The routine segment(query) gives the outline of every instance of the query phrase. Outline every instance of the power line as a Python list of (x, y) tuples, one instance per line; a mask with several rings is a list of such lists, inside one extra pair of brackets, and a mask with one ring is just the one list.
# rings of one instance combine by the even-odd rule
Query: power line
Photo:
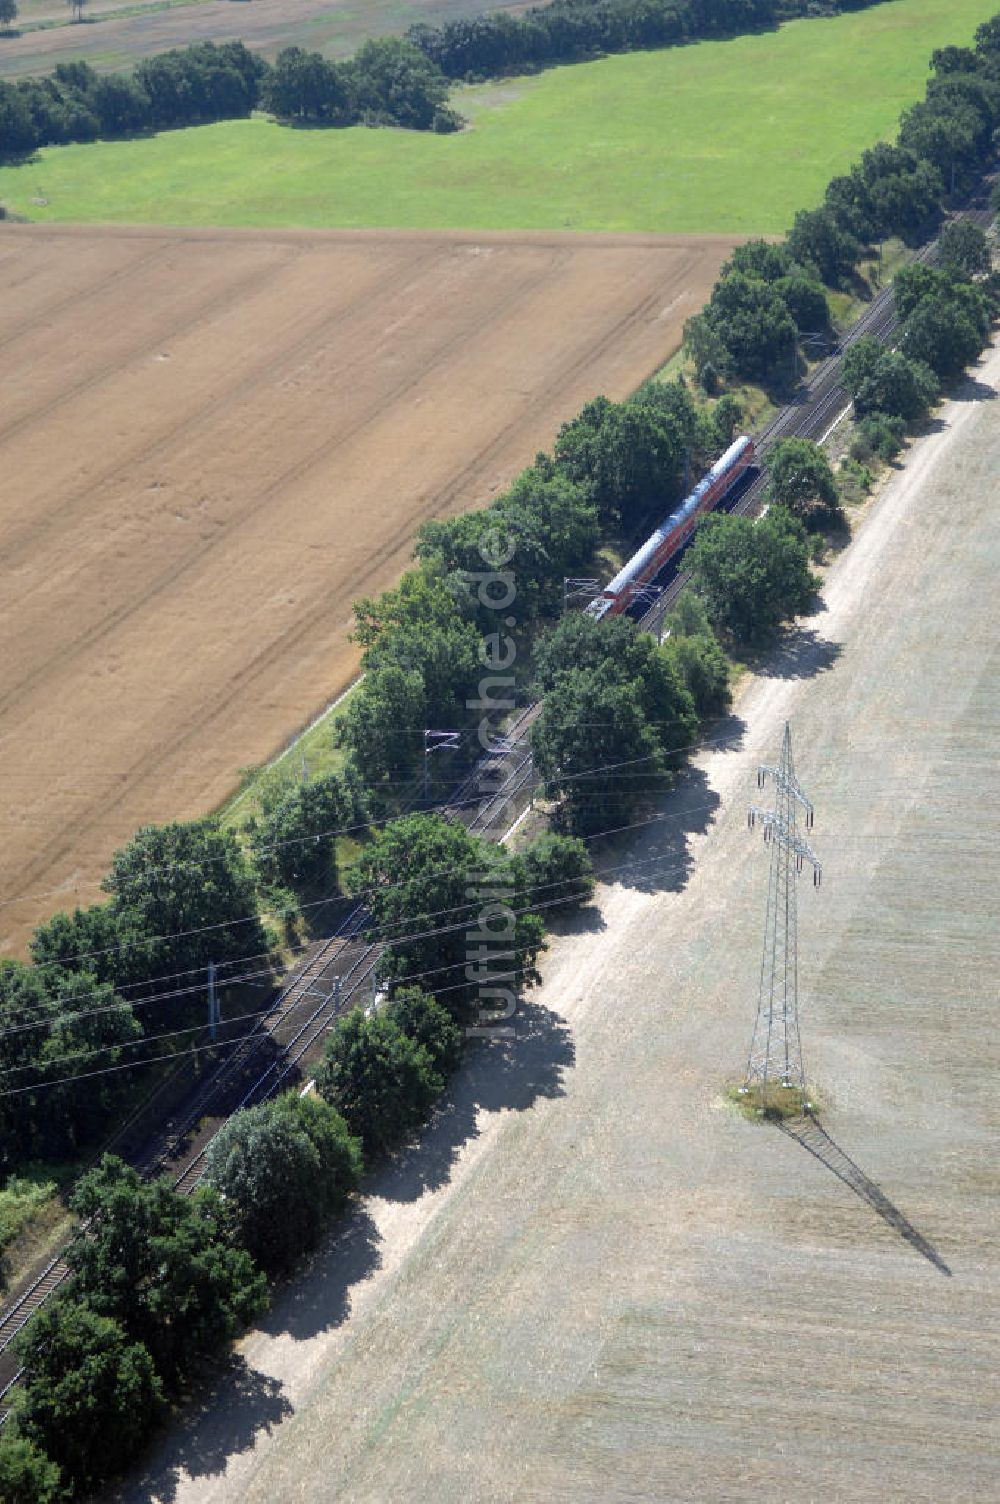
[[(264, 916), (279, 917), (290, 911), (271, 908), (256, 910), (251, 914), (192, 929), (142, 937), (113, 946), (78, 953), (71, 962), (60, 958), (50, 961), (27, 964), (27, 969), (39, 971), (61, 966), (73, 968), (81, 961), (134, 949), (163, 940), (175, 940), (254, 922)], [(657, 761), (661, 754), (657, 753), (638, 758), (603, 764), (568, 775), (560, 780), (562, 784), (581, 780), (625, 767)], [(499, 798), (515, 776), (516, 771), (496, 790), (478, 793), (475, 797), (457, 803), (447, 802), (442, 807), (449, 810), (466, 808)], [(206, 863), (178, 863), (152, 870), (146, 877), (180, 869), (198, 870), (223, 858), (215, 858)], [(725, 736), (691, 743), (671, 749), (672, 754), (713, 746), (731, 739)], [(369, 825), (340, 828), (297, 840), (309, 841), (339, 834), (349, 834), (359, 829), (371, 829)], [(178, 971), (151, 980), (163, 980), (186, 974)], [(11, 903), (26, 901), (29, 896), (47, 896), (41, 893), (5, 901)], [(323, 899), (312, 905), (298, 906), (303, 910), (331, 900)]]
[[(116, 1011), (124, 1005), (134, 1010), (158, 1001), (167, 1001), (203, 990), (204, 982), (195, 985), (133, 1000), (125, 999), (101, 1008), (86, 1010), (75, 1010), (58, 1014), (39, 1014), (33, 1019), (23, 1021), (0, 1032), (0, 1039), (38, 1027), (45, 1027), (63, 1019), (71, 1022)], [(692, 811), (688, 810), (674, 814), (661, 814), (648, 819), (606, 829), (581, 839), (587, 843), (625, 832), (658, 824), (667, 824), (687, 817)], [(391, 923), (397, 926), (406, 922), (421, 923), (429, 919), (475, 907), (472, 900), (464, 903), (447, 906), (439, 910), (417, 913), (410, 922), (402, 918)], [(396, 934), (377, 933), (375, 937), (387, 945), (428, 937), (436, 933), (444, 933), (444, 928), (415, 934), (400, 933)], [(421, 875), (421, 880), (466, 872), (464, 865), (433, 870)], [(270, 970), (262, 970), (228, 979), (227, 985), (235, 986), (259, 976), (270, 975)], [(374, 892), (385, 893), (406, 885), (406, 881), (400, 883), (366, 889), (359, 896), (359, 906), (362, 898)], [(257, 952), (225, 963), (234, 965), (243, 960), (254, 960), (271, 953)], [(293, 952), (308, 949), (317, 942), (311, 941), (291, 948)], [(192, 968), (201, 978), (205, 967)], [(451, 929), (464, 927), (460, 925), (446, 928)], [(337, 939), (339, 933), (327, 938)], [(710, 803), (703, 808), (715, 808)], [(80, 993), (81, 998), (90, 994)], [(566, 881), (579, 881), (575, 878)], [(177, 973), (184, 976), (190, 973)], [(63, 1002), (71, 1000), (59, 999)]]

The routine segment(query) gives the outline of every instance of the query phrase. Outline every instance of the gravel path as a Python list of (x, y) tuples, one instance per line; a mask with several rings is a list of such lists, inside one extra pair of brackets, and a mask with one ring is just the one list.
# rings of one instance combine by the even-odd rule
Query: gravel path
[[(995, 351), (871, 508), (853, 545), (830, 570), (821, 611), (765, 674), (744, 685), (730, 742), (702, 755), (655, 825), (617, 860), (636, 864), (600, 893), (600, 916), (554, 942), (510, 1055), (477, 1054), (420, 1149), (384, 1177), (358, 1217), (241, 1348), (241, 1366), (167, 1445), (129, 1501), (608, 1501), (984, 1501), (1000, 1494), (996, 1417), (990, 1410), (997, 1318), (996, 1038), (998, 769), (996, 478), (1000, 468), (1000, 351)], [(753, 1017), (767, 857), (744, 817), (757, 760), (776, 756), (784, 719), (792, 719), (799, 774), (818, 808), (814, 844), (826, 863), (823, 889), (804, 885), (799, 899), (804, 1049), (823, 1106), (822, 1125), (799, 1137), (746, 1123), (722, 1102), (725, 1081), (739, 1075)]]

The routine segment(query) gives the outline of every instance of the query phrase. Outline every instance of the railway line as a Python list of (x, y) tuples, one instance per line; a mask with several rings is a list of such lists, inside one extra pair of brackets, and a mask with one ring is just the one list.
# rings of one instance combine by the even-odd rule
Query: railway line
[[(221, 1124), (236, 1111), (264, 1101), (294, 1082), (302, 1065), (336, 1019), (373, 980), (382, 947), (362, 937), (369, 916), (361, 902), (348, 914), (335, 935), (319, 942), (255, 1028), (219, 1062), (177, 1113), (130, 1163), (146, 1178), (174, 1167), (185, 1147), (189, 1157), (173, 1178), (178, 1192), (191, 1195), (204, 1176), (208, 1149)], [(536, 701), (520, 710), (495, 748), (485, 752), (438, 808), (446, 817), (461, 820), (474, 833), (499, 839), (514, 825), (532, 800), (537, 781), (527, 737), (543, 706)], [(779, 439), (789, 437), (822, 438), (850, 405), (841, 381), (844, 352), (866, 334), (890, 343), (899, 324), (890, 287), (877, 296), (832, 353), (814, 369), (798, 400), (781, 409), (755, 439), (757, 455), (765, 455)], [(9, 1395), (21, 1375), (11, 1346), (31, 1317), (70, 1276), (64, 1248), (0, 1314), (0, 1426), (9, 1414)], [(643, 629), (657, 632), (691, 577), (679, 568), (639, 620)], [(730, 510), (740, 515), (754, 515), (764, 502), (767, 480), (762, 470), (738, 491)], [(985, 228), (994, 218), (990, 210), (974, 208), (962, 215)], [(937, 256), (935, 240), (919, 251), (914, 260), (930, 264)]]

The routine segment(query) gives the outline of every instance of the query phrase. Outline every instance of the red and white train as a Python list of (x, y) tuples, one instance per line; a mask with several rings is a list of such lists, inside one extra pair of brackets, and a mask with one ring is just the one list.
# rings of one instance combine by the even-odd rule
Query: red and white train
[(744, 435), (735, 440), (689, 495), (667, 517), (603, 590), (584, 610), (597, 620), (624, 612), (632, 603), (638, 591), (656, 577), (670, 558), (688, 541), (700, 517), (717, 506), (740, 477), (754, 463), (754, 444), (751, 438)]

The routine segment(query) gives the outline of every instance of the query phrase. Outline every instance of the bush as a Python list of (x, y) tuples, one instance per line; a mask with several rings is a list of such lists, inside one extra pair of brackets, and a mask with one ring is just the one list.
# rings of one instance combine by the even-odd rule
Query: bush
[(540, 836), (524, 853), (529, 899), (533, 906), (551, 914), (561, 914), (575, 911), (592, 898), (595, 885), (592, 860), (585, 844), (579, 838), (551, 833)]
[(903, 419), (885, 414), (875, 414), (864, 418), (857, 425), (857, 436), (851, 449), (851, 457), (861, 463), (866, 463), (874, 454), (887, 463), (891, 462), (901, 450), (905, 441), (906, 426)]

